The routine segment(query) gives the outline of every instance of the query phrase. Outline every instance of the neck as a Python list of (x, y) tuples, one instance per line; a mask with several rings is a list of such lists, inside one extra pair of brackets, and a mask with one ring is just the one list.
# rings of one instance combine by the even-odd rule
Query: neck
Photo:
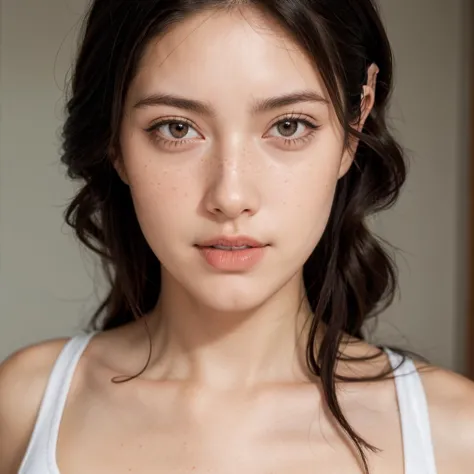
[(158, 376), (188, 381), (221, 388), (246, 387), (267, 382), (281, 383), (308, 380), (304, 362), (306, 338), (306, 323), (312, 313), (306, 298), (302, 276), (298, 275), (276, 294), (256, 308), (239, 312), (221, 312), (201, 305), (179, 286), (164, 279), (159, 303), (149, 317), (154, 350), (159, 349), (152, 358), (149, 368)]

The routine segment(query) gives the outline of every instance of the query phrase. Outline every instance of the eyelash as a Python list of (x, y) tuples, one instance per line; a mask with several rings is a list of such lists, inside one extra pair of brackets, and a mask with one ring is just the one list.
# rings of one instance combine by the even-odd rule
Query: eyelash
[[(195, 129), (194, 124), (186, 119), (178, 117), (170, 117), (156, 122), (145, 130), (151, 137), (155, 143), (165, 146), (181, 146), (193, 140), (194, 139), (178, 139), (170, 140), (161, 136), (157, 133), (157, 130), (164, 125), (177, 124), (185, 124)], [(310, 130), (307, 134), (301, 137), (295, 138), (276, 137), (278, 138), (282, 138), (285, 145), (290, 147), (299, 144), (303, 144), (310, 140), (314, 134), (320, 127), (307, 119), (305, 119), (303, 114), (291, 114), (281, 118), (274, 123), (270, 128), (271, 129), (278, 125), (287, 121), (300, 123), (306, 126)]]

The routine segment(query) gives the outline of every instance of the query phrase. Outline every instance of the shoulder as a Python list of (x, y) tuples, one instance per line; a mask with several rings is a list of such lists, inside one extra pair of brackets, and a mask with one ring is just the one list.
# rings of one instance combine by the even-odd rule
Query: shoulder
[(0, 459), (2, 459), (2, 474), (17, 472), (19, 465), (27, 447), (53, 365), (68, 339), (62, 338), (43, 342), (23, 348), (12, 354), (0, 364)]
[(422, 364), (417, 364), (425, 390), (430, 418), (431, 428), (439, 474), (455, 472), (461, 474), (471, 472), (474, 461), (474, 383), (461, 375), (443, 369)]

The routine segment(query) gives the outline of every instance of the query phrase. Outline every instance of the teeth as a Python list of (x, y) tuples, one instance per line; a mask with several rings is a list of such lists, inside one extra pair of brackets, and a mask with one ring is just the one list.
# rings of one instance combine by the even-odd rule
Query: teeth
[(244, 250), (252, 247), (248, 246), (245, 246), (247, 245), (241, 246), (230, 246), (216, 245), (211, 247), (217, 249), (221, 250), (225, 250), (229, 251), (236, 250)]

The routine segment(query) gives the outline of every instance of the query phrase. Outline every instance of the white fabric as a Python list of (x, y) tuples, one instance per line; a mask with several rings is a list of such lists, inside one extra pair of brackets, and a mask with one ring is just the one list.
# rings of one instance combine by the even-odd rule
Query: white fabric
[[(95, 333), (77, 335), (66, 343), (53, 368), (41, 405), (35, 426), (24, 458), (18, 474), (60, 474), (56, 460), (56, 448), (60, 422), (76, 367), (82, 354)], [(386, 351), (394, 371), (402, 429), (405, 465), (405, 474), (436, 474), (436, 470), (426, 398), (421, 380), (414, 364), (411, 360), (406, 360), (400, 367), (401, 356), (387, 349)]]
[(395, 380), (401, 424), (404, 450), (405, 474), (437, 474), (435, 461), (434, 450), (431, 434), (428, 406), (422, 382), (415, 365), (412, 360), (408, 359), (402, 364), (403, 357), (389, 350), (385, 350), (394, 369)]
[(27, 451), (19, 470), (19, 474), (60, 474), (56, 460), (56, 448), (60, 422), (76, 367), (82, 354), (95, 333), (81, 334), (71, 339), (66, 343), (53, 368), (46, 389)]

